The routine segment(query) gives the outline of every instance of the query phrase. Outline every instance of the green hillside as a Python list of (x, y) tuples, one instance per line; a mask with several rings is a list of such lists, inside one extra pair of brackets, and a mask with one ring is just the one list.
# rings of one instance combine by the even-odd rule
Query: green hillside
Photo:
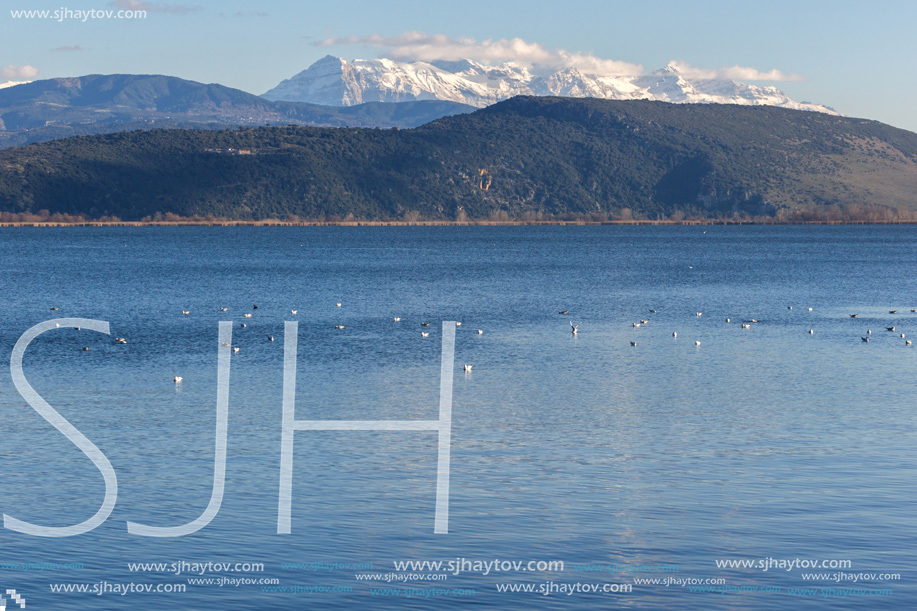
[(917, 135), (873, 121), (774, 108), (724, 105), (680, 105), (643, 101), (520, 97), (468, 114), (444, 118), (414, 129), (377, 129), (269, 127), (222, 130), (155, 130), (70, 138), (0, 151), (0, 210), (12, 213), (47, 211), (96, 218), (109, 214), (131, 221), (166, 213), (189, 217), (340, 219), (349, 216), (369, 220), (403, 219), (450, 220), (463, 217), (532, 219), (561, 218), (619, 219), (744, 218), (756, 217), (887, 220), (917, 217)]

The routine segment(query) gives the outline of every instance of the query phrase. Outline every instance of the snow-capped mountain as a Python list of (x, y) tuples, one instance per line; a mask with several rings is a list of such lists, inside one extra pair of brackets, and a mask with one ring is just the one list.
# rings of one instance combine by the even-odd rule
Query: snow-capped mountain
[(32, 81), (8, 81), (0, 84), (0, 89), (2, 89), (19, 85), (26, 84), (30, 83)]
[(602, 98), (619, 100), (645, 99), (679, 103), (719, 103), (749, 105), (767, 105), (837, 114), (835, 110), (822, 105), (794, 101), (776, 87), (752, 85), (732, 80), (690, 80), (680, 73), (675, 63), (643, 76), (606, 76), (587, 74), (573, 68), (567, 68), (546, 76), (537, 76), (523, 66), (510, 62), (492, 66), (469, 60), (418, 62), (409, 63), (385, 59), (348, 61), (328, 55), (262, 95), (271, 101), (289, 101), (338, 106), (348, 106), (369, 102), (393, 102), (439, 99), (483, 107), (517, 95), (529, 95)]

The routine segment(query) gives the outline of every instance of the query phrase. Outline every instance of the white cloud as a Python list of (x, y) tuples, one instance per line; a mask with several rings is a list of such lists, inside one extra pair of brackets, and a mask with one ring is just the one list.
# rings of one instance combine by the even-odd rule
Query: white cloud
[(193, 12), (199, 10), (200, 6), (195, 6), (179, 4), (164, 4), (160, 3), (146, 2), (139, 0), (114, 0), (107, 5), (124, 10), (155, 12), (164, 12), (178, 14), (183, 14)]
[(399, 60), (421, 61), (471, 59), (487, 63), (512, 61), (530, 67), (555, 70), (561, 68), (576, 68), (591, 74), (612, 75), (634, 75), (642, 72), (642, 66), (622, 61), (603, 59), (587, 53), (573, 53), (562, 49), (554, 50), (549, 49), (539, 43), (531, 42), (518, 38), (479, 41), (468, 37), (455, 38), (441, 34), (428, 34), (417, 31), (409, 31), (395, 37), (387, 37), (377, 34), (366, 36), (331, 37), (314, 44), (318, 46), (359, 45), (380, 49), (386, 57)]
[(803, 77), (792, 74), (785, 74), (779, 70), (773, 69), (767, 72), (762, 72), (754, 68), (739, 66), (723, 67), (715, 69), (704, 69), (696, 68), (682, 61), (670, 61), (669, 66), (673, 67), (687, 79), (721, 79), (747, 81), (773, 81), (777, 82), (800, 81)]
[(7, 79), (14, 79), (18, 80), (27, 79), (33, 79), (38, 74), (38, 70), (34, 67), (30, 65), (23, 65), (19, 66), (13, 65), (9, 65), (5, 67), (0, 67), (0, 78)]

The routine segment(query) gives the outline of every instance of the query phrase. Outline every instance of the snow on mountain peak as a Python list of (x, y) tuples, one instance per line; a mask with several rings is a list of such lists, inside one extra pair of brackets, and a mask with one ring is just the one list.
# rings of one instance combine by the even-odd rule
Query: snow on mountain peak
[(8, 81), (0, 84), (0, 89), (8, 88), (19, 85), (26, 84), (30, 83), (32, 81)]
[(402, 62), (389, 59), (357, 59), (350, 61), (328, 55), (262, 95), (272, 101), (293, 101), (336, 106), (348, 106), (372, 101), (391, 102), (440, 99), (482, 107), (518, 95), (551, 95), (569, 97), (591, 97), (611, 99), (644, 99), (680, 103), (718, 103), (752, 105), (769, 105), (839, 114), (827, 106), (794, 101), (776, 87), (751, 85), (733, 80), (687, 78), (676, 61), (669, 62), (665, 67), (641, 76), (604, 76), (584, 73), (574, 68), (565, 68), (546, 76), (536, 76), (526, 67), (513, 62), (491, 65), (483, 64), (469, 59)]

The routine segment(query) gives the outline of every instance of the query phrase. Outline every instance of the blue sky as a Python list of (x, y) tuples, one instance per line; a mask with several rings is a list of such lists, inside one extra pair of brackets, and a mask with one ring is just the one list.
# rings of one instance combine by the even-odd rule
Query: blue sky
[[(652, 71), (675, 59), (699, 71), (720, 71), (738, 66), (743, 74), (779, 78), (753, 82), (775, 85), (797, 100), (830, 105), (845, 115), (871, 118), (917, 132), (914, 100), (917, 96), (917, 38), (912, 31), (917, 18), (917, 1), (856, 2), (811, 0), (752, 2), (597, 1), (529, 2), (506, 1), (418, 2), (295, 1), (127, 0), (4, 0), (0, 18), (0, 81), (104, 73), (156, 73), (221, 84), (260, 94), (327, 54), (350, 58), (454, 52), (460, 50), (507, 59), (518, 49), (521, 60), (536, 54), (606, 60), (605, 65)], [(13, 19), (10, 10), (114, 10), (147, 7), (146, 19)], [(427, 39), (429, 44), (420, 51), (405, 42)], [(330, 46), (319, 45), (332, 38)]]

